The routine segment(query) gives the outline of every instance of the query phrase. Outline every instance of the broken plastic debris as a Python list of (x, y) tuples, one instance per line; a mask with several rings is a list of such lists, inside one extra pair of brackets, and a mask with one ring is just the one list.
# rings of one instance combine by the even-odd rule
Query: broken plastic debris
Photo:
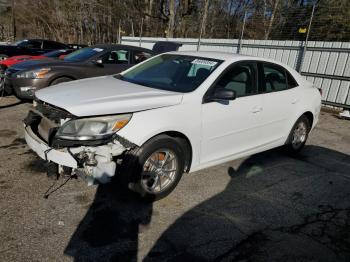
[(341, 118), (350, 120), (350, 111), (348, 110), (344, 110), (343, 112), (339, 113), (339, 117)]

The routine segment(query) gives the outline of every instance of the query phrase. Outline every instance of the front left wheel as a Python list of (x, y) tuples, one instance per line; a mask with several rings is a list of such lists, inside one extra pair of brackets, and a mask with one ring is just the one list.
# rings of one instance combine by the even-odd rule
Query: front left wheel
[(122, 171), (119, 175), (123, 176), (123, 180), (130, 189), (137, 192), (144, 198), (152, 200), (158, 200), (167, 196), (174, 190), (181, 178), (184, 171), (184, 156), (186, 155), (178, 139), (165, 135), (161, 135), (151, 139), (140, 148), (138, 150), (129, 152), (124, 158)]

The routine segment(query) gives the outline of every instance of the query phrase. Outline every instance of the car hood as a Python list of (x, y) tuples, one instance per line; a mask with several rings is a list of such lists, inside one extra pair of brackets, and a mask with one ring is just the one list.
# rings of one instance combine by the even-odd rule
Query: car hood
[(128, 113), (175, 105), (181, 103), (183, 95), (182, 93), (167, 91), (143, 86), (120, 80), (112, 76), (104, 76), (63, 83), (37, 91), (35, 94), (37, 98), (45, 102), (65, 110), (72, 114), (80, 117), (85, 116), (104, 115), (113, 114)]
[(17, 56), (13, 56), (6, 59), (7, 60), (15, 60), (28, 58), (32, 58), (34, 56), (26, 55), (19, 55)]
[(36, 69), (40, 67), (46, 67), (53, 66), (62, 65), (63, 61), (58, 59), (50, 58), (45, 58), (43, 59), (39, 59), (27, 60), (17, 64), (13, 66), (13, 70), (14, 69), (18, 71), (29, 70)]

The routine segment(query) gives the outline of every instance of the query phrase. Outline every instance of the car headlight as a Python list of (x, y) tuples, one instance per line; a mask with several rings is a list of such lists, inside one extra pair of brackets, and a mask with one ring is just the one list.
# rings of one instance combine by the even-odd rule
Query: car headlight
[(36, 79), (40, 79), (44, 78), (51, 69), (49, 68), (40, 68), (42, 69), (31, 70), (29, 71), (19, 72), (14, 76), (17, 78), (25, 78)]
[(89, 118), (77, 119), (68, 121), (61, 126), (57, 132), (55, 137), (58, 138), (70, 140), (95, 140), (105, 138), (112, 135), (118, 131), (126, 125), (130, 120), (133, 114), (124, 114), (122, 115), (108, 116)]

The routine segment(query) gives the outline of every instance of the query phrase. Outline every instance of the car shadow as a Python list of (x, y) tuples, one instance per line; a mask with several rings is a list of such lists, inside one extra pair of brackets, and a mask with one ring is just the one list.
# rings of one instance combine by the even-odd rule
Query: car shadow
[[(0, 106), (0, 109), (3, 109), (13, 107), (24, 103), (26, 102), (20, 101), (6, 105), (2, 106)], [(0, 98), (1, 100), (1, 96)]]
[[(146, 256), (145, 261), (348, 261), (350, 254), (350, 156), (342, 153), (318, 146), (307, 146), (298, 157), (293, 158), (285, 155), (280, 149), (268, 151), (248, 158), (237, 168), (229, 167), (227, 171), (230, 181), (222, 192), (192, 208), (174, 222), (159, 238)], [(150, 224), (152, 213), (152, 204), (141, 200), (113, 183), (99, 186), (93, 203), (71, 238), (65, 250), (66, 255), (73, 257), (74, 261), (137, 261), (139, 226)]]
[(276, 149), (252, 156), (246, 160), (237, 168), (229, 167), (228, 174), (231, 178), (224, 191), (205, 201), (193, 208), (175, 221), (160, 237), (146, 257), (144, 261), (349, 261), (350, 255), (350, 156), (342, 153), (318, 146), (308, 146), (295, 158), (286, 156), (280, 149)]
[(152, 206), (151, 202), (142, 201), (138, 196), (120, 187), (114, 183), (99, 185), (93, 202), (85, 216), (74, 233), (68, 245), (65, 250), (65, 254), (74, 258), (74, 261), (136, 261), (138, 248), (138, 238), (139, 226), (149, 224), (152, 214)]

